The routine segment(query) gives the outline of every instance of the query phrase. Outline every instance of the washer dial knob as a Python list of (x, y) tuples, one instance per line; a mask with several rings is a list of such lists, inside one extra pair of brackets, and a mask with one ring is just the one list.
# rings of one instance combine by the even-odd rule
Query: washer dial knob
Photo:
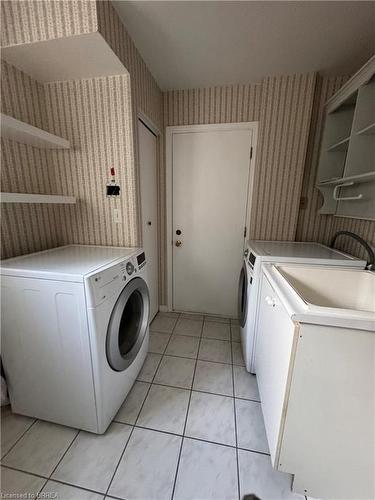
[(126, 271), (128, 275), (132, 275), (134, 271), (134, 265), (130, 262), (129, 261), (126, 265)]

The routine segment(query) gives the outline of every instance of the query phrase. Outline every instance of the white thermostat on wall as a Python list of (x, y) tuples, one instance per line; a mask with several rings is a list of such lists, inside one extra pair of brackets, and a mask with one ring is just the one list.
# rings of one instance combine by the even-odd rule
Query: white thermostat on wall
[(116, 197), (120, 195), (120, 188), (119, 184), (116, 183), (115, 176), (115, 170), (113, 166), (111, 169), (111, 181), (107, 184), (106, 189), (106, 193), (107, 197)]

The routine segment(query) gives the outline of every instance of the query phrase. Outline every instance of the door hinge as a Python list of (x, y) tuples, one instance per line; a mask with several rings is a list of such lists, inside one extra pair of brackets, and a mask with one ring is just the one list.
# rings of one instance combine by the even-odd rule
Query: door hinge
[(251, 145), (250, 152), (250, 159), (252, 159), (253, 155), (253, 148)]
[(247, 228), (245, 225), (244, 230), (244, 238), (246, 238), (247, 234)]

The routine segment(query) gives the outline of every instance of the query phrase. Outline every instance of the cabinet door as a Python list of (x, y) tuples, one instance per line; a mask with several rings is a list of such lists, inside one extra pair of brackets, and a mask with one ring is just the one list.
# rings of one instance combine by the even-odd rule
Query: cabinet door
[(278, 297), (267, 278), (263, 275), (262, 282), (259, 309), (256, 354), (255, 365), (267, 437), (273, 466), (277, 461), (279, 450), (279, 443), (284, 422), (284, 409), (286, 402), (288, 381), (294, 342), (294, 338), (296, 327), (281, 303)]

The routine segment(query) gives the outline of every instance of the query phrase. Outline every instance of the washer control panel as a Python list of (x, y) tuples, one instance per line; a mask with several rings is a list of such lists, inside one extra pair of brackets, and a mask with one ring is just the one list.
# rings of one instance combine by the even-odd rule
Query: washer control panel
[(137, 264), (140, 270), (141, 269), (146, 265), (146, 260), (145, 253), (143, 252), (139, 254), (138, 254), (136, 258), (137, 260)]
[(126, 264), (126, 273), (130, 276), (132, 275), (135, 270), (135, 266), (134, 265), (131, 261), (128, 261)]
[(92, 306), (98, 305), (123, 288), (127, 282), (139, 272), (146, 265), (145, 255), (143, 251), (137, 255), (129, 259), (123, 261), (115, 265), (95, 274), (89, 278), (90, 287), (89, 290), (90, 302), (92, 302)]

